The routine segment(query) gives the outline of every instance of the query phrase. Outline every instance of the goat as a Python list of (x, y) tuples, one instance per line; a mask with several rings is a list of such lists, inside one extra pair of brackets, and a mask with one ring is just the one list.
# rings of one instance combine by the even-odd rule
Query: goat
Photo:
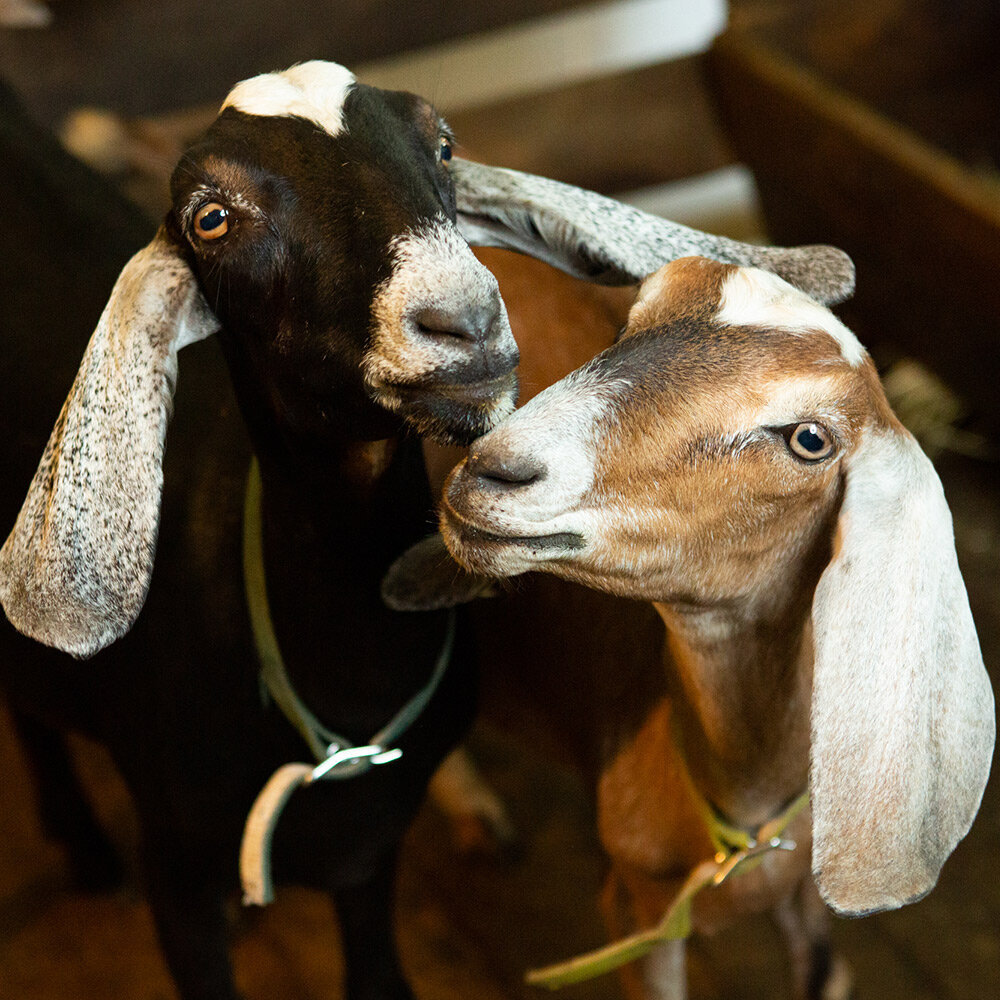
[[(181, 161), (173, 181), (174, 206), (152, 243), (124, 266), (0, 561), (4, 611), (24, 633), (78, 657), (92, 655), (128, 631), (144, 602), (136, 629), (85, 665), (5, 633), (4, 685), (40, 772), (44, 809), (92, 884), (114, 874), (109, 851), (82, 810), (53, 809), (51, 789), (67, 767), (41, 739), (52, 725), (83, 730), (108, 746), (135, 799), (142, 827), (144, 872), (164, 954), (183, 998), (235, 996), (225, 945), (224, 900), (235, 874), (241, 828), (257, 791), (274, 768), (303, 754), (295, 729), (259, 695), (257, 657), (242, 591), (240, 529), (251, 448), (261, 464), (264, 556), (271, 615), (294, 686), (312, 710), (347, 741), (362, 744), (426, 686), (445, 643), (447, 623), (440, 615), (406, 622), (377, 602), (378, 566), (424, 530), (429, 502), (418, 441), (404, 431), (408, 423), (461, 437), (486, 426), (514, 393), (517, 352), (494, 283), (455, 230), (447, 132), (433, 110), (416, 98), (364, 88), (340, 67), (309, 63), (288, 73), (257, 78), (235, 88), (213, 128)], [(404, 758), (347, 782), (317, 783), (290, 805), (276, 835), (275, 864), (280, 873), (331, 889), (341, 915), (350, 997), (408, 997), (391, 939), (389, 906), (395, 848), (435, 765), (460, 736), (472, 713), (474, 677), (460, 647), (417, 722), (398, 741)], [(162, 454), (180, 347), (218, 329), (232, 389), (210, 344), (192, 346), (190, 383), (181, 385), (172, 447)], [(33, 389), (22, 375), (23, 394), (5, 398), (5, 425), (25, 426)], [(156, 541), (166, 555), (145, 601)], [(169, 490), (158, 524), (163, 457)], [(29, 328), (24, 339), (33, 352), (44, 338)], [(46, 351), (61, 333), (49, 328)], [(21, 244), (27, 270), (35, 261)]]
[[(638, 700), (593, 698), (592, 739), (604, 749), (597, 789), (599, 833), (611, 865), (603, 901), (608, 924), (625, 942), (532, 975), (532, 981), (554, 987), (621, 964), (629, 996), (673, 1000), (685, 997), (684, 938), (690, 927), (709, 934), (740, 914), (774, 911), (790, 946), (796, 997), (847, 996), (850, 979), (842, 963), (830, 961), (824, 901), (841, 915), (863, 915), (918, 900), (934, 886), (941, 866), (973, 822), (988, 776), (995, 735), (993, 699), (954, 549), (950, 516), (934, 469), (889, 408), (872, 362), (853, 334), (826, 309), (773, 274), (693, 257), (672, 262), (645, 279), (618, 343), (532, 400), (474, 445), (448, 479), (441, 507), (441, 531), (451, 555), (471, 573), (501, 579), (535, 570), (653, 605), (666, 628), (662, 685), (616, 662), (598, 665)], [(386, 596), (396, 607), (438, 605), (476, 590), (441, 558), (440, 538), (431, 538), (398, 562), (385, 581)], [(608, 688), (613, 682), (563, 663), (558, 681), (567, 691)]]
[[(460, 629), (453, 662), (430, 692), (448, 630), (447, 615), (406, 616), (384, 608), (378, 582), (391, 559), (424, 533), (431, 504), (416, 432), (463, 442), (483, 432), (513, 408), (517, 354), (495, 281), (469, 251), (449, 169), (452, 147), (448, 129), (429, 105), (412, 95), (367, 88), (334, 64), (309, 63), (237, 85), (208, 133), (185, 154), (172, 177), (172, 207), (153, 240), (123, 267), (0, 557), (0, 599), (11, 623), (35, 643), (4, 629), (3, 685), (33, 762), (50, 831), (66, 842), (82, 880), (100, 884), (115, 878), (115, 857), (75, 787), (57, 730), (78, 729), (107, 745), (137, 804), (146, 885), (166, 961), (184, 1000), (235, 997), (225, 941), (224, 901), (234, 881), (243, 819), (273, 771), (304, 753), (299, 733), (260, 692), (256, 633), (269, 631), (249, 614), (241, 575), (244, 528), (260, 505), (261, 559), (248, 565), (258, 593), (264, 575), (271, 623), (291, 682), (318, 722), (305, 733), (311, 745), (331, 740), (328, 729), (377, 758), (335, 753), (352, 780), (314, 783), (290, 801), (277, 829), (273, 860), (279, 876), (331, 890), (340, 915), (350, 998), (409, 996), (390, 931), (390, 900), (397, 843), (437, 762), (460, 737), (473, 712), (475, 679)], [(37, 372), (74, 354), (83, 310), (31, 325), (29, 302), (19, 313), (20, 337), (6, 357), (44, 359), (3, 394), (2, 424), (23, 428), (5, 462), (3, 515), (14, 517), (33, 443)], [(74, 287), (75, 255), (28, 216), (4, 275), (46, 297), (35, 272), (41, 262), (69, 284), (68, 298), (94, 289)], [(393, 747), (367, 747), (371, 734), (423, 695), (430, 701)], [(43, 206), (73, 200), (38, 155), (50, 147), (32, 141), (17, 148), (45, 177)], [(579, 248), (557, 249), (512, 227), (520, 247), (573, 261)], [(261, 500), (246, 502), (251, 455), (259, 462)], [(469, 166), (461, 197), (492, 177), (489, 168)], [(489, 240), (501, 240), (505, 224), (491, 221)], [(185, 373), (178, 385), (177, 353), (184, 345)], [(177, 386), (170, 448), (164, 444)], [(730, 245), (740, 259), (761, 252)]]

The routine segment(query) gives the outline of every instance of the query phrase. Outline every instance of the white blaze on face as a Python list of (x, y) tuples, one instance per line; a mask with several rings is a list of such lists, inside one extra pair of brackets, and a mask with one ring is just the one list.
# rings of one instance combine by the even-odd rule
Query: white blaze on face
[(755, 268), (740, 268), (732, 273), (723, 284), (716, 319), (724, 325), (766, 327), (788, 332), (807, 334), (816, 329), (828, 334), (837, 342), (846, 361), (852, 366), (859, 366), (866, 356), (865, 350), (854, 334), (827, 309), (773, 273)]
[[(502, 324), (506, 319), (496, 280), (478, 261), (452, 224), (443, 218), (396, 238), (391, 245), (391, 275), (376, 291), (372, 304), (373, 339), (362, 363), (366, 381), (384, 405), (394, 406), (393, 387), (418, 385), (429, 375), (441, 376), (468, 356), (457, 338), (428, 335), (419, 322), (422, 311), (433, 310), (442, 316), (459, 316), (478, 309), (487, 312), (499, 305)], [(513, 404), (506, 394), (496, 400), (497, 420), (508, 414)], [(506, 336), (498, 346), (512, 353), (517, 349), (508, 326)]]
[(344, 131), (343, 105), (350, 90), (356, 82), (354, 75), (344, 67), (330, 62), (312, 61), (297, 65), (283, 72), (260, 75), (239, 83), (230, 93), (219, 112), (230, 106), (247, 114), (259, 116), (300, 117), (314, 122), (332, 136)]
[(535, 481), (496, 493), (479, 492), (472, 477), (467, 475), (464, 502), (478, 525), (497, 534), (524, 536), (582, 532), (589, 520), (584, 501), (594, 482), (597, 454), (597, 425), (614, 396), (623, 392), (628, 382), (618, 379), (603, 382), (583, 368), (543, 391), (493, 431), (474, 444), (469, 453), (482, 459), (482, 468), (489, 468), (491, 458), (507, 457), (516, 464), (537, 466), (541, 473)]

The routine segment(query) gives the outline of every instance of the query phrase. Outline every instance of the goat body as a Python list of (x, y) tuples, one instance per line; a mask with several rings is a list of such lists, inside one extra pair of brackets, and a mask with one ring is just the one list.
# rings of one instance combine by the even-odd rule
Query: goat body
[[(994, 739), (993, 701), (955, 556), (948, 512), (931, 466), (890, 411), (871, 362), (852, 334), (824, 308), (771, 274), (695, 258), (675, 262), (647, 278), (617, 344), (534, 399), (473, 446), (447, 482), (442, 511), (443, 536), (456, 560), (478, 574), (503, 578), (535, 569), (630, 600), (648, 600), (666, 627), (662, 668), (652, 672), (647, 649), (634, 660), (557, 657), (555, 685), (566, 697), (560, 714), (590, 724), (589, 758), (597, 764), (598, 831), (612, 863), (603, 904), (617, 936), (659, 925), (687, 877), (719, 849), (708, 834), (722, 821), (751, 837), (809, 790), (812, 809), (788, 814), (793, 851), (775, 850), (693, 901), (694, 929), (710, 933), (738, 914), (773, 911), (788, 936), (797, 997), (846, 995), (842, 966), (830, 962), (821, 897), (839, 912), (856, 915), (906, 904), (930, 891), (942, 863), (972, 823), (988, 774)], [(685, 996), (682, 939), (665, 941), (624, 972), (630, 996), (674, 999)], [(537, 669), (522, 676), (521, 698), (543, 697), (557, 716), (560, 712)], [(643, 621), (624, 605), (617, 638), (629, 649), (628, 629)], [(504, 608), (482, 611), (495, 622)]]

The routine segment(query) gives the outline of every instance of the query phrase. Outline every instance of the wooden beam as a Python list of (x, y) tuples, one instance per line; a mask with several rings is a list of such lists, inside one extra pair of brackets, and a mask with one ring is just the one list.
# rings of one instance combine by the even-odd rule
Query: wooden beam
[(778, 243), (831, 242), (850, 252), (858, 268), (858, 293), (842, 310), (866, 343), (889, 342), (928, 363), (990, 421), (1000, 424), (1000, 344), (997, 333), (1000, 322), (1000, 199), (998, 188), (913, 133), (838, 90), (776, 50), (748, 36), (732, 33), (718, 40), (710, 61), (715, 88), (735, 152), (754, 170), (770, 236)]
[(707, 172), (732, 162), (732, 155), (705, 87), (703, 57), (690, 57), (448, 116), (466, 155), (496, 164), (531, 171), (607, 193), (634, 189)]

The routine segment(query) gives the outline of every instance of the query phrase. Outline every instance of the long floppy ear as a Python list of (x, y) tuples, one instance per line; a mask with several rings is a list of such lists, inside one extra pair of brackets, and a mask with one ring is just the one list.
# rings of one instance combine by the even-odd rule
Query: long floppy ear
[(850, 461), (833, 559), (821, 578), (814, 597), (815, 668), (813, 686), (811, 788), (813, 816), (813, 872), (825, 901), (838, 912), (852, 916), (897, 907), (924, 896), (935, 885), (941, 866), (969, 828), (978, 809), (989, 772), (995, 736), (993, 700), (954, 547), (951, 518), (935, 470), (908, 433), (869, 432)]
[(126, 632), (142, 608), (152, 570), (162, 487), (162, 457), (177, 371), (177, 350), (213, 333), (218, 325), (197, 288), (195, 277), (162, 228), (152, 242), (129, 261), (116, 283), (58, 419), (13, 530), (0, 551), (0, 600), (11, 623), (24, 634), (79, 657), (88, 657)]
[(711, 235), (674, 223), (581, 188), (513, 170), (493, 167), (455, 158), (452, 168), (458, 203), (458, 227), (470, 245), (502, 247), (531, 255), (575, 276), (606, 285), (636, 284), (671, 260), (696, 254), (727, 263), (755, 266), (772, 271), (823, 304), (837, 304), (853, 293), (855, 277), (853, 262), (843, 251), (824, 245), (783, 248), (757, 246)]

